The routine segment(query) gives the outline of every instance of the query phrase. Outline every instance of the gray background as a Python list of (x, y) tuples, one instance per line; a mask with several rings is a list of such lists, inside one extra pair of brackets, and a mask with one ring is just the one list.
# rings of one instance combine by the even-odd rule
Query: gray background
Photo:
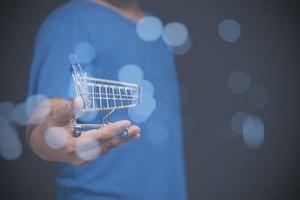
[[(187, 54), (176, 58), (177, 62), (180, 82), (188, 91), (188, 98), (182, 108), (183, 114), (191, 119), (184, 124), (188, 134), (185, 138), (185, 148), (187, 176), (189, 199), (218, 200), (222, 199), (237, 200), (300, 199), (300, 190), (299, 171), (300, 167), (299, 128), (299, 81), (300, 53), (299, 2), (288, 0), (276, 1), (258, 0), (149, 0), (143, 2), (145, 8), (154, 11), (165, 23), (173, 21), (183, 22), (188, 27), (192, 41), (192, 50)], [(64, 2), (63, 0), (28, 0), (19, 2), (1, 1), (1, 71), (0, 75), (1, 101), (8, 100), (16, 103), (21, 102), (26, 98), (26, 91), (35, 35), (38, 28), (49, 12)], [(31, 153), (26, 145), (22, 156), (16, 161), (6, 161), (0, 158), (1, 199), (54, 199), (56, 190), (53, 178), (58, 169), (55, 164), (43, 162)], [(229, 119), (238, 110), (246, 110), (254, 114), (261, 116), (265, 124), (265, 141), (260, 148), (253, 150), (246, 147), (240, 137), (220, 136), (218, 129), (220, 123)], [(235, 95), (228, 90), (227, 83), (228, 76), (233, 70), (243, 70), (249, 74), (252, 81), (267, 88), (270, 98), (268, 104), (262, 109), (256, 109), (249, 105), (246, 95)], [(227, 43), (220, 39), (217, 30), (218, 24), (225, 18), (234, 18), (240, 23), (242, 31), (241, 37), (235, 43)], [(21, 137), (24, 141), (24, 129), (20, 127)]]

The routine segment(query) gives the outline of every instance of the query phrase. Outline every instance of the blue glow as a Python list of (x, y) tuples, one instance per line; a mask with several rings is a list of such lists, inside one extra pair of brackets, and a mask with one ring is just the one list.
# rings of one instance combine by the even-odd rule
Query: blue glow
[(87, 64), (91, 64), (94, 60), (96, 56), (96, 51), (95, 47), (91, 44), (89, 42), (85, 41), (85, 42), (78, 43), (75, 47), (74, 51), (77, 55), (79, 59), (80, 63), (80, 64), (84, 65)]
[(248, 146), (250, 148), (256, 148), (262, 145), (264, 141), (264, 124), (262, 120), (258, 117), (248, 115), (245, 119), (243, 123), (243, 140), (247, 147)]
[(160, 38), (160, 37), (162, 33), (163, 25), (161, 21), (156, 17), (150, 16), (146, 16), (148, 17), (144, 17), (138, 21), (136, 28), (136, 31), (138, 35), (142, 40), (150, 42), (150, 41), (154, 41)]
[(167, 128), (164, 123), (162, 123), (159, 121), (151, 121), (149, 124), (149, 129), (147, 132), (146, 137), (149, 143), (153, 144), (154, 145), (161, 145), (165, 144), (168, 140), (169, 136), (169, 132)]
[(132, 121), (137, 123), (141, 123), (146, 121), (150, 116), (155, 109), (156, 107), (156, 100), (152, 97), (154, 96), (144, 93), (142, 99), (141, 103), (135, 107), (128, 109), (128, 114)]
[(13, 115), (12, 115), (14, 108), (14, 107), (13, 103), (9, 102), (1, 102), (0, 105), (0, 119), (4, 119), (9, 122), (11, 122), (13, 119)]
[(239, 134), (242, 134), (243, 124), (243, 123), (245, 119), (248, 115), (248, 113), (244, 111), (240, 111), (236, 113), (232, 116), (231, 121), (231, 126), (232, 130)]
[(256, 108), (260, 109), (265, 107), (269, 100), (269, 95), (267, 89), (262, 86), (254, 86), (250, 88), (248, 92), (248, 100), (250, 104)]
[(118, 79), (121, 81), (125, 82), (138, 83), (138, 84), (143, 80), (144, 76), (142, 69), (138, 66), (133, 64), (128, 64), (130, 65), (126, 65), (122, 67), (121, 67), (118, 73)]
[(243, 71), (235, 71), (231, 73), (228, 78), (228, 86), (231, 91), (236, 94), (242, 94), (247, 91), (250, 85), (250, 79), (248, 75)]
[(219, 24), (218, 29), (219, 34), (222, 39), (228, 42), (233, 42), (237, 40), (240, 36), (241, 32), (241, 30), (240, 26), (238, 22), (232, 19), (225, 19)]
[(140, 84), (140, 86), (142, 89), (142, 93), (145, 93), (150, 95), (153, 96), (154, 92), (154, 87), (152, 83), (150, 81), (146, 80), (142, 80)]
[(189, 36), (188, 30), (184, 24), (176, 22), (172, 22), (172, 23), (167, 24), (164, 28), (162, 37), (166, 44), (167, 44), (172, 47), (178, 47), (184, 45), (184, 44), (188, 39), (188, 34)]
[(19, 158), (22, 153), (23, 147), (19, 139), (18, 134), (15, 128), (7, 125), (1, 125), (0, 128), (0, 153), (3, 158), (7, 160), (15, 160)]

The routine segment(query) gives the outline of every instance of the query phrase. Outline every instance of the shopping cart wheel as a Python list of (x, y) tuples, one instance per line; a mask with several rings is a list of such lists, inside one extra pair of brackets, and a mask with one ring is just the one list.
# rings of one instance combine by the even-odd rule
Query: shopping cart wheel
[(129, 135), (128, 131), (129, 129), (130, 128), (127, 128), (123, 129), (120, 133), (120, 134), (123, 139), (127, 139)]
[(81, 130), (77, 128), (75, 128), (73, 132), (73, 134), (75, 137), (79, 137), (81, 134)]

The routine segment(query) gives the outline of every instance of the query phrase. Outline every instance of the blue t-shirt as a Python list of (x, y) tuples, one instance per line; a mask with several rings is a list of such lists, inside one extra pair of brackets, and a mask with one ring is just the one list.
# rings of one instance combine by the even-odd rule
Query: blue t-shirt
[[(186, 199), (182, 128), (181, 123), (180, 103), (175, 66), (171, 50), (167, 47), (161, 38), (155, 41), (149, 42), (143, 40), (136, 34), (136, 23), (125, 18), (105, 7), (88, 1), (78, 0), (73, 0), (54, 11), (45, 21), (38, 32), (30, 78), (29, 95), (41, 94), (51, 97), (74, 98), (72, 81), (69, 69), (68, 55), (73, 52), (79, 51), (84, 70), (93, 76), (107, 79), (118, 80), (118, 72), (123, 65), (133, 64), (139, 66), (143, 71), (144, 79), (150, 81), (154, 87), (155, 109), (148, 120), (138, 125), (142, 126), (141, 138), (127, 143), (112, 150), (106, 155), (95, 160), (84, 166), (78, 167), (62, 163), (62, 169), (56, 179), (58, 186), (58, 199), (65, 200), (88, 200), (101, 199), (106, 200), (117, 199), (140, 200), (173, 200), (177, 199), (182, 200)], [(110, 120), (125, 119), (130, 119), (126, 110), (115, 112)]]

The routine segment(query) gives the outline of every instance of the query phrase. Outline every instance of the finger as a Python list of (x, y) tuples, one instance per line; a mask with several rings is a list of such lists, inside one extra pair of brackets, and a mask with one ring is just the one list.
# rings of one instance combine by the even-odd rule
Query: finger
[(52, 112), (52, 119), (53, 119), (55, 124), (63, 126), (69, 123), (71, 119), (73, 119), (76, 114), (80, 113), (83, 109), (83, 101), (81, 97), (76, 97), (72, 102), (71, 100), (57, 99), (53, 100), (54, 108), (55, 108)]
[(110, 139), (105, 142), (99, 142), (97, 139), (86, 134), (84, 136), (77, 138), (72, 138), (69, 146), (70, 146), (69, 150), (74, 156), (72, 160), (72, 163), (81, 165), (88, 162), (96, 159), (100, 156), (106, 153), (113, 148), (119, 146), (127, 141), (131, 140), (132, 139), (137, 137), (135, 136), (140, 134), (140, 128), (137, 126), (132, 125), (128, 129), (128, 138), (124, 138), (119, 135), (115, 136), (115, 137)]
[(123, 120), (114, 123), (110, 125), (105, 126), (99, 129), (90, 130), (85, 132), (83, 135), (85, 137), (92, 137), (96, 139), (101, 143), (106, 141), (112, 138), (118, 134), (124, 129), (130, 126), (131, 124), (131, 122), (127, 120)]
[(101, 155), (106, 153), (113, 148), (115, 148), (126, 142), (127, 142), (135, 138), (139, 138), (140, 137), (140, 133), (141, 131), (139, 127), (134, 125), (128, 128), (128, 137), (125, 138), (120, 135), (118, 135), (111, 139), (103, 143), (101, 147)]

